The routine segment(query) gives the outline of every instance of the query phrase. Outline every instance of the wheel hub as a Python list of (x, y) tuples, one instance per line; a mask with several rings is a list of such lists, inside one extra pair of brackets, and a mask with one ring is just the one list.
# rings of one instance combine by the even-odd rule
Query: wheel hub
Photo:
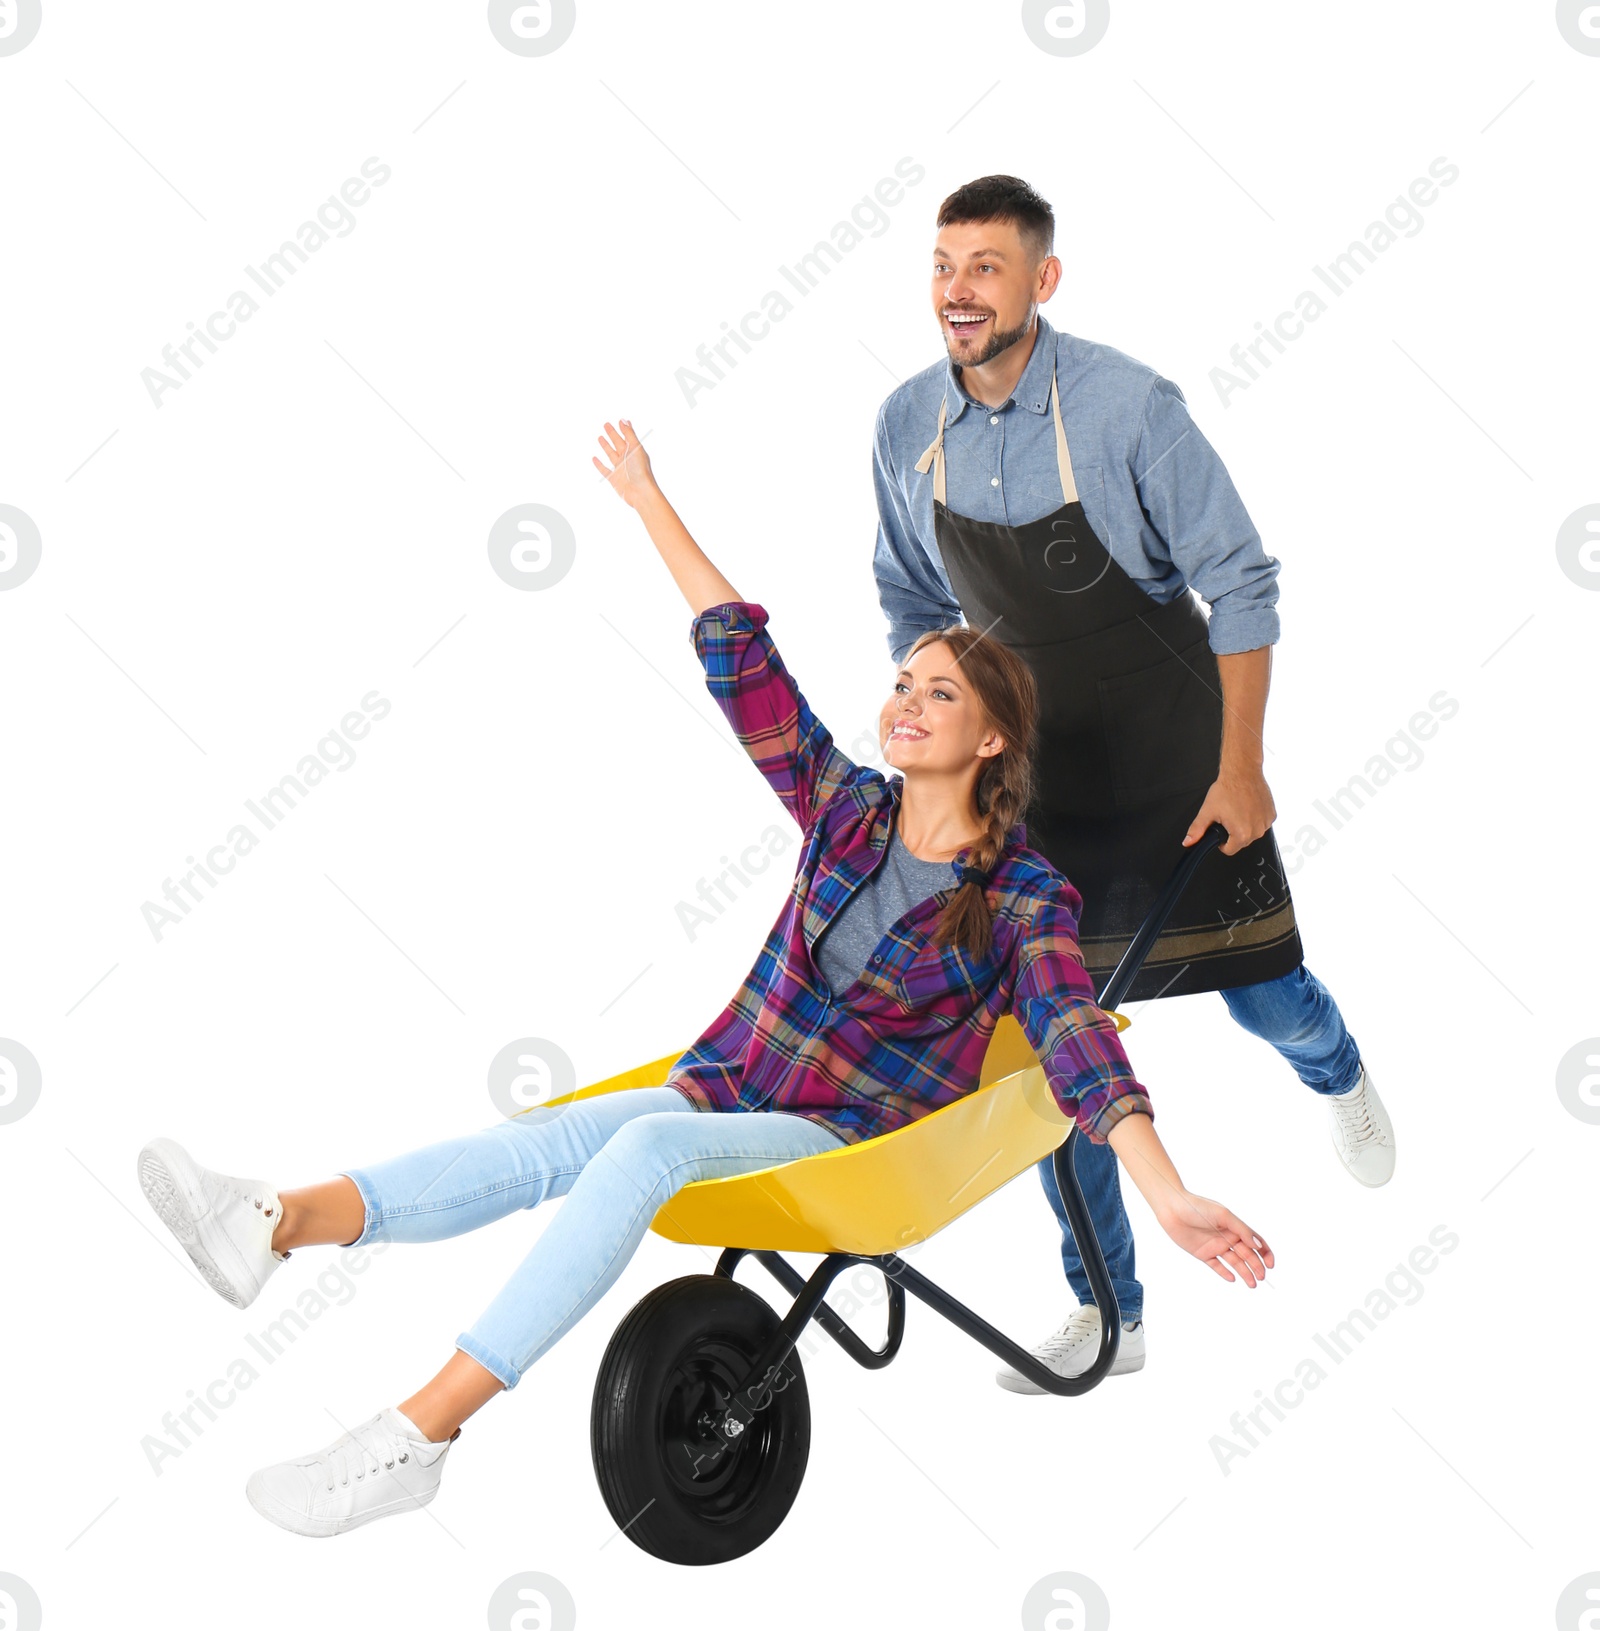
[[(758, 1417), (747, 1424), (729, 1409), (740, 1377), (748, 1369), (749, 1356), (724, 1346), (709, 1344), (684, 1356), (672, 1373), (663, 1396), (662, 1440), (668, 1473), (676, 1485), (699, 1502), (736, 1512), (750, 1496), (749, 1486), (771, 1432), (771, 1424)], [(743, 1453), (751, 1445), (758, 1446), (754, 1454)]]

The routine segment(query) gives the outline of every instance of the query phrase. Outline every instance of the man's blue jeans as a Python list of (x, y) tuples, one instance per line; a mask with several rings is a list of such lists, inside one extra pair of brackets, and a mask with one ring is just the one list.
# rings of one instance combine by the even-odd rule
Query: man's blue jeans
[[(1357, 1085), (1361, 1064), (1359, 1052), (1330, 993), (1303, 963), (1280, 979), (1220, 991), (1236, 1022), (1274, 1046), (1290, 1062), (1305, 1085), (1322, 1095), (1342, 1093)], [(1074, 1136), (1074, 1166), (1109, 1271), (1123, 1322), (1142, 1319), (1143, 1288), (1135, 1277), (1135, 1249), (1131, 1225), (1121, 1198), (1117, 1158), (1110, 1146)], [(1081, 1304), (1093, 1303), (1092, 1291), (1059, 1196), (1050, 1156), (1037, 1165), (1043, 1187), (1062, 1229), (1062, 1259), (1066, 1275)]]

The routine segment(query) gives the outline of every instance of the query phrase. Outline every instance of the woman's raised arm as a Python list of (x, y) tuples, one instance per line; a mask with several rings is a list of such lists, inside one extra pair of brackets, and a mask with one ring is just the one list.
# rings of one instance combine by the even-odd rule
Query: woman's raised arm
[(609, 468), (596, 456), (593, 461), (618, 495), (640, 516), (656, 548), (696, 617), (710, 607), (741, 601), (741, 596), (702, 551), (656, 483), (649, 460), (628, 419), (622, 419), (619, 429), (608, 421), (605, 426), (606, 435), (597, 439), (609, 462)]
[[(608, 422), (600, 442), (611, 468), (593, 460), (621, 498), (642, 517), (651, 538), (694, 613), (692, 638), (706, 674), (707, 688), (745, 750), (803, 830), (838, 789), (860, 768), (833, 743), (832, 736), (815, 716), (787, 670), (766, 627), (766, 608), (745, 602), (734, 587), (704, 555), (656, 484), (649, 462), (628, 420), (621, 420), (619, 430)], [(707, 617), (720, 606), (733, 609)]]

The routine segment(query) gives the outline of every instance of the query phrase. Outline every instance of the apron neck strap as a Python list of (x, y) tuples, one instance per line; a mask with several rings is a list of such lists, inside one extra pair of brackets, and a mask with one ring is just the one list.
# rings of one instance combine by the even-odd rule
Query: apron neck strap
[[(1059, 478), (1065, 503), (1070, 504), (1079, 500), (1072, 469), (1068, 444), (1059, 408), (1058, 380), (1052, 372), (1051, 400)], [(921, 473), (926, 473), (931, 465), (934, 477), (934, 500), (942, 504), (946, 503), (946, 475), (943, 442), (948, 402), (942, 397), (940, 406), (937, 433), (934, 440), (919, 458), (914, 468)]]
[(934, 474), (934, 501), (943, 504), (946, 499), (945, 464), (943, 450), (943, 438), (948, 404), (946, 399), (941, 398), (936, 438), (918, 459), (914, 468), (921, 473), (926, 473), (931, 462)]
[(1058, 379), (1052, 370), (1051, 401), (1054, 424), (1058, 470), (1065, 503), (1077, 502), (1078, 496), (1070, 459), (1069, 450), (1059, 407)]

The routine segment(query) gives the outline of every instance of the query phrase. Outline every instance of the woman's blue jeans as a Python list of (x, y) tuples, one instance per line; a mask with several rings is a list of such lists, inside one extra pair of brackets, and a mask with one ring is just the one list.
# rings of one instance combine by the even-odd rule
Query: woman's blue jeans
[(566, 1198), (504, 1288), (456, 1346), (510, 1387), (613, 1285), (660, 1210), (688, 1182), (747, 1173), (843, 1146), (845, 1141), (817, 1122), (790, 1113), (700, 1111), (671, 1086), (624, 1090), (529, 1110), (476, 1133), (434, 1144), (382, 1163), (346, 1171), (365, 1203), (365, 1226), (356, 1243), (433, 1241), (453, 1237), (558, 1196)]
[[(1323, 1096), (1344, 1092), (1355, 1086), (1360, 1072), (1360, 1054), (1329, 991), (1303, 963), (1277, 979), (1220, 991), (1237, 1023), (1274, 1046), (1295, 1069), (1302, 1083)], [(1135, 1249), (1131, 1225), (1122, 1201), (1116, 1157), (1109, 1144), (1073, 1137), (1074, 1167), (1109, 1271), (1123, 1322), (1142, 1319), (1143, 1287), (1135, 1276)], [(1062, 1229), (1062, 1259), (1066, 1275), (1081, 1304), (1093, 1303), (1093, 1295), (1059, 1195), (1050, 1156), (1037, 1166), (1046, 1195)]]

